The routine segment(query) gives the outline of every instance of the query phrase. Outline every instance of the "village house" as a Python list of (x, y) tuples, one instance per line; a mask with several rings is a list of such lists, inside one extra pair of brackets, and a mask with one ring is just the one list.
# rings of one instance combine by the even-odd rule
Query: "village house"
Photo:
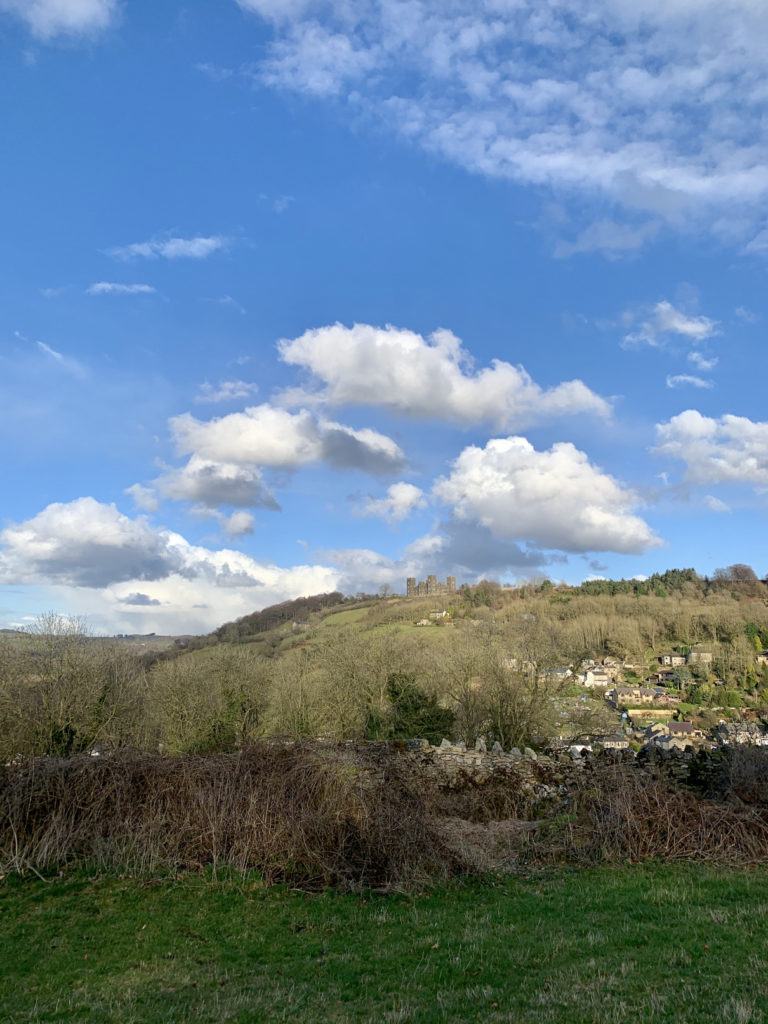
[(675, 683), (677, 681), (676, 670), (663, 670), (651, 675), (648, 680), (648, 683), (653, 686), (659, 686), (663, 684)]
[(657, 660), (662, 666), (677, 667), (685, 665), (686, 661), (686, 656), (675, 652), (665, 652), (660, 655)]
[(621, 750), (629, 748), (629, 740), (624, 734), (614, 734), (596, 737), (593, 742), (597, 745), (602, 746), (605, 750), (612, 749)]
[(768, 665), (768, 651), (764, 650), (756, 655), (756, 664), (759, 666), (763, 666)]
[(667, 706), (668, 705), (672, 705), (679, 704), (681, 700), (679, 693), (672, 693), (660, 688), (654, 688), (657, 703)]
[(668, 735), (659, 735), (652, 741), (652, 745), (661, 750), (683, 750), (693, 745), (690, 739), (684, 736)]
[(693, 722), (689, 721), (671, 721), (666, 724), (670, 735), (680, 737), (687, 737), (691, 739), (704, 739), (705, 737), (703, 732), (695, 726)]
[(667, 724), (666, 722), (657, 721), (648, 725), (648, 726), (643, 733), (643, 739), (647, 742), (653, 741), (656, 737), (668, 735)]
[(687, 746), (691, 746), (705, 739), (704, 733), (689, 721), (670, 721), (665, 723), (659, 722), (654, 722), (646, 729), (643, 737), (646, 744), (652, 745), (661, 749), (683, 749)]
[(622, 664), (619, 659), (608, 656), (602, 661), (602, 669), (611, 680), (615, 682), (623, 673)]
[(768, 730), (763, 722), (727, 722), (721, 721), (714, 731), (715, 740), (722, 746), (742, 745), (747, 746), (768, 746)]
[(591, 688), (598, 687), (607, 687), (611, 685), (612, 680), (603, 667), (599, 666), (595, 666), (587, 668), (576, 676), (576, 680), (580, 685)]
[(626, 707), (631, 706), (649, 704), (653, 704), (656, 699), (656, 694), (654, 690), (648, 687), (632, 686), (627, 686), (623, 687), (616, 687), (606, 693), (606, 699), (610, 700), (616, 707), (622, 706)]

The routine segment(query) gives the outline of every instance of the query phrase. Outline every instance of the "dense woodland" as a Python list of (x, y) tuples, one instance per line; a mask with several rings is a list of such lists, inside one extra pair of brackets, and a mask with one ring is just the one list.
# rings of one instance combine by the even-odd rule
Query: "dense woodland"
[(659, 653), (704, 644), (713, 654), (712, 664), (680, 667), (672, 684), (683, 699), (682, 710), (711, 722), (722, 716), (761, 715), (768, 704), (768, 670), (758, 655), (768, 644), (768, 588), (748, 566), (732, 566), (705, 580), (690, 569), (674, 570), (643, 581), (593, 581), (574, 589), (543, 580), (512, 588), (486, 581), (448, 597), (409, 599), (393, 596), (327, 594), (284, 603), (246, 617), (192, 642), (189, 649), (140, 654), (116, 640), (92, 637), (80, 621), (48, 613), (24, 634), (7, 634), (0, 641), (0, 760), (35, 754), (62, 756), (93, 749), (124, 747), (166, 753), (229, 751), (268, 736), (311, 736), (334, 740), (423, 736), (437, 743), (444, 735), (470, 742), (481, 735), (504, 746), (546, 743), (552, 736), (574, 739), (611, 727), (607, 706), (600, 694), (586, 694), (554, 670), (609, 656), (631, 662), (639, 682), (656, 667)]

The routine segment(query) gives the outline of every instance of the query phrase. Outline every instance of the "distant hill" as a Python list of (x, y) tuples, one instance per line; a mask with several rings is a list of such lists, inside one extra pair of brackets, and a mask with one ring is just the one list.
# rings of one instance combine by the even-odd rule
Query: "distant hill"
[(220, 640), (226, 641), (241, 640), (270, 630), (285, 623), (296, 621), (305, 621), (311, 613), (316, 613), (343, 603), (346, 597), (340, 592), (335, 592), (307, 596), (273, 605), (220, 626), (213, 634)]

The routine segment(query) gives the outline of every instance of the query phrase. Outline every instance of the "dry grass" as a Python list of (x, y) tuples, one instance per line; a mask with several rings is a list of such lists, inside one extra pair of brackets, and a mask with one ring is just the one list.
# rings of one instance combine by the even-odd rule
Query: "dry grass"
[(446, 877), (456, 864), (431, 823), (422, 795), (394, 758), (377, 760), (373, 751), (333, 748), (318, 744), (296, 745), (263, 744), (238, 754), (171, 757), (121, 754), (102, 758), (38, 759), (5, 769), (0, 782), (0, 872), (59, 870), (79, 865), (136, 873), (182, 867), (231, 866), (239, 870), (257, 869), (268, 881), (290, 881), (307, 886), (397, 887), (428, 878)]
[(133, 874), (189, 868), (256, 870), (269, 882), (286, 881), (310, 888), (324, 887), (396, 889), (465, 872), (514, 871), (540, 865), (694, 860), (726, 865), (754, 865), (768, 862), (768, 819), (762, 780), (768, 768), (768, 750), (731, 761), (731, 798), (715, 802), (628, 763), (603, 763), (584, 773), (560, 798), (535, 804), (512, 773), (484, 785), (444, 786), (428, 783), (414, 762), (386, 746), (264, 743), (237, 754), (167, 757), (123, 753), (101, 758), (35, 759), (0, 772), (0, 873), (47, 872), (83, 867)]
[(539, 824), (539, 828), (522, 834), (527, 847), (524, 858), (536, 862), (567, 862), (590, 864), (604, 861), (637, 862), (653, 859), (670, 862), (695, 860), (728, 865), (752, 865), (768, 862), (768, 819), (760, 807), (703, 799), (687, 789), (677, 788), (665, 779), (652, 777), (626, 764), (603, 767), (585, 778), (570, 800), (570, 813)]

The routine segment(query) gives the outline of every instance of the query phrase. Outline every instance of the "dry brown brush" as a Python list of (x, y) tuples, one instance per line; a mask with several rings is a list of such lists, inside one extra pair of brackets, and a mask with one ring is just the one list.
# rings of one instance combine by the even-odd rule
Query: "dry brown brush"
[(670, 861), (692, 860), (734, 865), (750, 865), (768, 862), (768, 818), (763, 809), (734, 800), (718, 801), (703, 798), (687, 788), (674, 785), (670, 780), (640, 771), (632, 763), (603, 767), (585, 776), (570, 797), (567, 812), (539, 824), (536, 829), (520, 834), (526, 848), (518, 851), (523, 859), (537, 863), (560, 861), (587, 865), (603, 861), (636, 862), (651, 859)]
[(269, 882), (286, 881), (308, 887), (397, 888), (469, 871), (512, 870), (540, 864), (693, 860), (738, 865), (768, 863), (768, 750), (727, 757), (728, 786), (720, 799), (705, 798), (662, 768), (612, 760), (569, 770), (543, 760), (529, 765), (527, 778), (510, 769), (482, 782), (461, 773), (442, 780), (391, 746), (278, 742), (257, 744), (235, 754), (163, 756), (124, 752), (98, 758), (82, 755), (67, 759), (37, 758), (0, 769), (0, 873), (32, 871), (44, 873), (81, 867), (135, 874), (193, 868), (256, 870)]
[(395, 758), (381, 758), (376, 751), (308, 744), (261, 744), (237, 754), (167, 757), (125, 753), (101, 758), (37, 759), (3, 769), (0, 779), (0, 871), (52, 871), (79, 866), (132, 873), (228, 865), (240, 870), (256, 869), (268, 882), (287, 881), (306, 886), (393, 887), (449, 875), (458, 865), (432, 824), (423, 792)]

